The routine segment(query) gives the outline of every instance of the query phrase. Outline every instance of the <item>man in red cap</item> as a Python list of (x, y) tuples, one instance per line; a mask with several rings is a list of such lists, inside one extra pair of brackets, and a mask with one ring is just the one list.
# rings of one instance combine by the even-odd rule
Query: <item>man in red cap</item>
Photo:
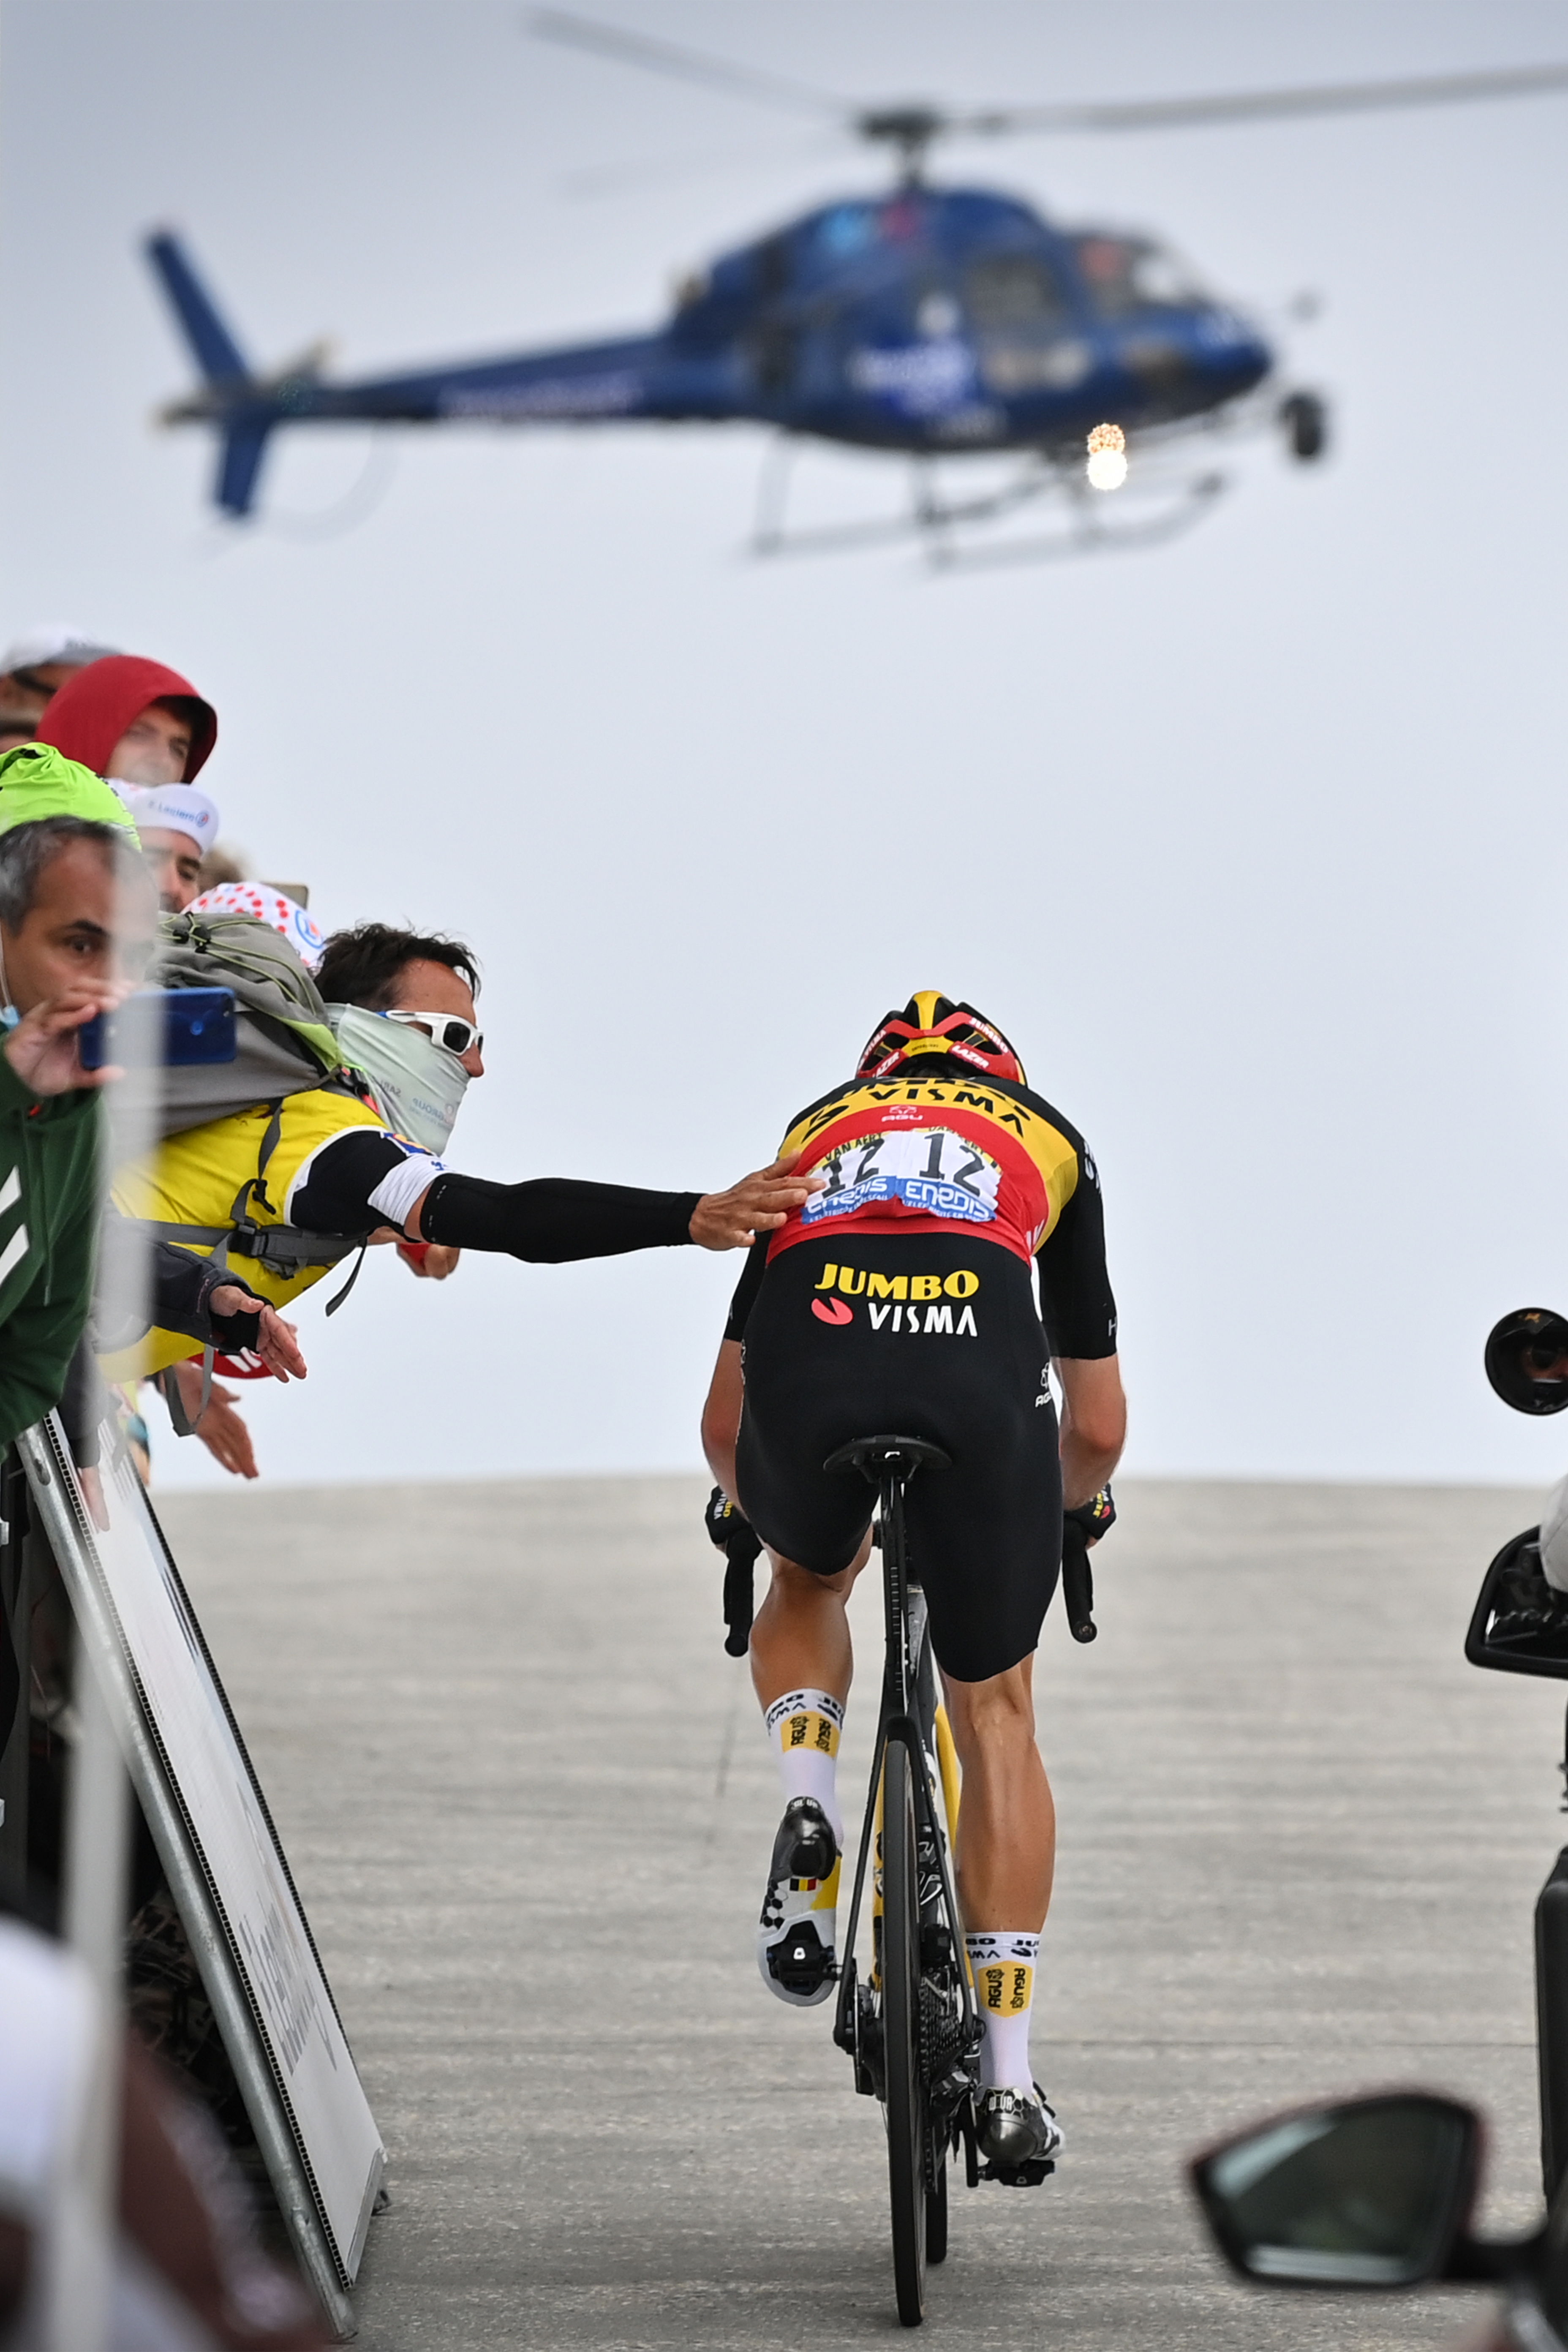
[(57, 691), (38, 723), (37, 738), (109, 781), (151, 787), (192, 782), (209, 756), (216, 738), (216, 713), (184, 677), (158, 662), (118, 654), (89, 663)]

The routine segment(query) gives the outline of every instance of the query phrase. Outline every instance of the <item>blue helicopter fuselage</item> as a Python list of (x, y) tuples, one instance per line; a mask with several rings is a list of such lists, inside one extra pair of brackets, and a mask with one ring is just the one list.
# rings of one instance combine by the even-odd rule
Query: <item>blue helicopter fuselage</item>
[(263, 382), (247, 371), (174, 239), (155, 237), (150, 250), (208, 379), (204, 392), (168, 412), (174, 420), (216, 423), (226, 437), (218, 502), (236, 514), (248, 510), (264, 440), (282, 424), (349, 422), (753, 421), (860, 447), (922, 455), (1068, 446), (1102, 420), (1130, 431), (1214, 412), (1250, 391), (1272, 370), (1274, 355), (1252, 322), (1185, 282), (1159, 246), (1121, 233), (1060, 231), (1025, 204), (990, 191), (922, 186), (828, 205), (719, 259), (683, 289), (668, 325), (652, 334), (345, 383), (328, 382), (308, 370)]

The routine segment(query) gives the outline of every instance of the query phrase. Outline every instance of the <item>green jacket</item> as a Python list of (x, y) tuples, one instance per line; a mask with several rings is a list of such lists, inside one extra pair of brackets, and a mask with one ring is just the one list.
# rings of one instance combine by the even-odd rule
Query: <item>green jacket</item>
[(0, 1051), (0, 1447), (47, 1413), (59, 1401), (69, 1362), (88, 1319), (92, 1296), (94, 1246), (100, 1202), (99, 1102), (96, 1091), (83, 1090), (41, 1099), (32, 1094)]

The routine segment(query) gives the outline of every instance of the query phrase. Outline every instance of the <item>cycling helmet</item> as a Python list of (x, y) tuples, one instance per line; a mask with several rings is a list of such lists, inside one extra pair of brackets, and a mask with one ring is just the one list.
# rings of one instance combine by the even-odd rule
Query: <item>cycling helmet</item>
[(953, 1002), (936, 991), (918, 992), (900, 1013), (890, 1010), (877, 1026), (858, 1060), (858, 1076), (881, 1079), (903, 1061), (922, 1055), (948, 1053), (978, 1072), (995, 1078), (1027, 1083), (1021, 1061), (1004, 1035), (966, 1003)]

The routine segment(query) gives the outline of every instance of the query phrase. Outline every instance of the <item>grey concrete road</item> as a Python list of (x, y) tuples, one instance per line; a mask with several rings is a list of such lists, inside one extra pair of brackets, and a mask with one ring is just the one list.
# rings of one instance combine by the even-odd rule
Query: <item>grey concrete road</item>
[[(786, 2011), (755, 1977), (751, 1935), (779, 1801), (742, 1668), (721, 1654), (717, 1559), (701, 1534), (696, 1481), (628, 1478), (168, 1498), (164, 1515), (284, 1834), (389, 2148), (394, 2210), (374, 2224), (360, 2295), (365, 2352), (468, 2352), (468, 2347), (838, 2347), (889, 2339), (892, 2320), (879, 2111), (854, 2096), (822, 2011)], [(956, 2192), (950, 2263), (933, 2279), (927, 2334), (956, 2347), (1390, 2347), (1444, 2344), (1472, 2306), (1455, 2295), (1352, 2302), (1251, 2294), (1227, 2284), (1202, 2246), (1178, 2174), (1181, 2154), (1221, 2127), (1306, 2093), (1418, 2080), (1475, 2096), (1493, 2114), (1493, 2218), (1530, 2218), (1536, 2165), (1530, 1966), (1531, 1902), (1563, 1831), (1555, 1808), (1563, 1713), (1555, 1687), (1469, 1670), (1459, 1645), (1482, 1568), (1539, 1498), (1494, 1491), (1130, 1484), (1100, 1569), (1101, 1640), (1077, 1650), (1053, 1612), (1042, 1653), (1041, 1736), (1062, 1811), (1062, 1855), (1034, 2049), (1069, 2137), (1060, 2175), (1040, 2190)], [(868, 1708), (851, 1708), (845, 1780), (863, 1782)], [(868, 1668), (880, 1635), (868, 1578), (857, 1605)]]

